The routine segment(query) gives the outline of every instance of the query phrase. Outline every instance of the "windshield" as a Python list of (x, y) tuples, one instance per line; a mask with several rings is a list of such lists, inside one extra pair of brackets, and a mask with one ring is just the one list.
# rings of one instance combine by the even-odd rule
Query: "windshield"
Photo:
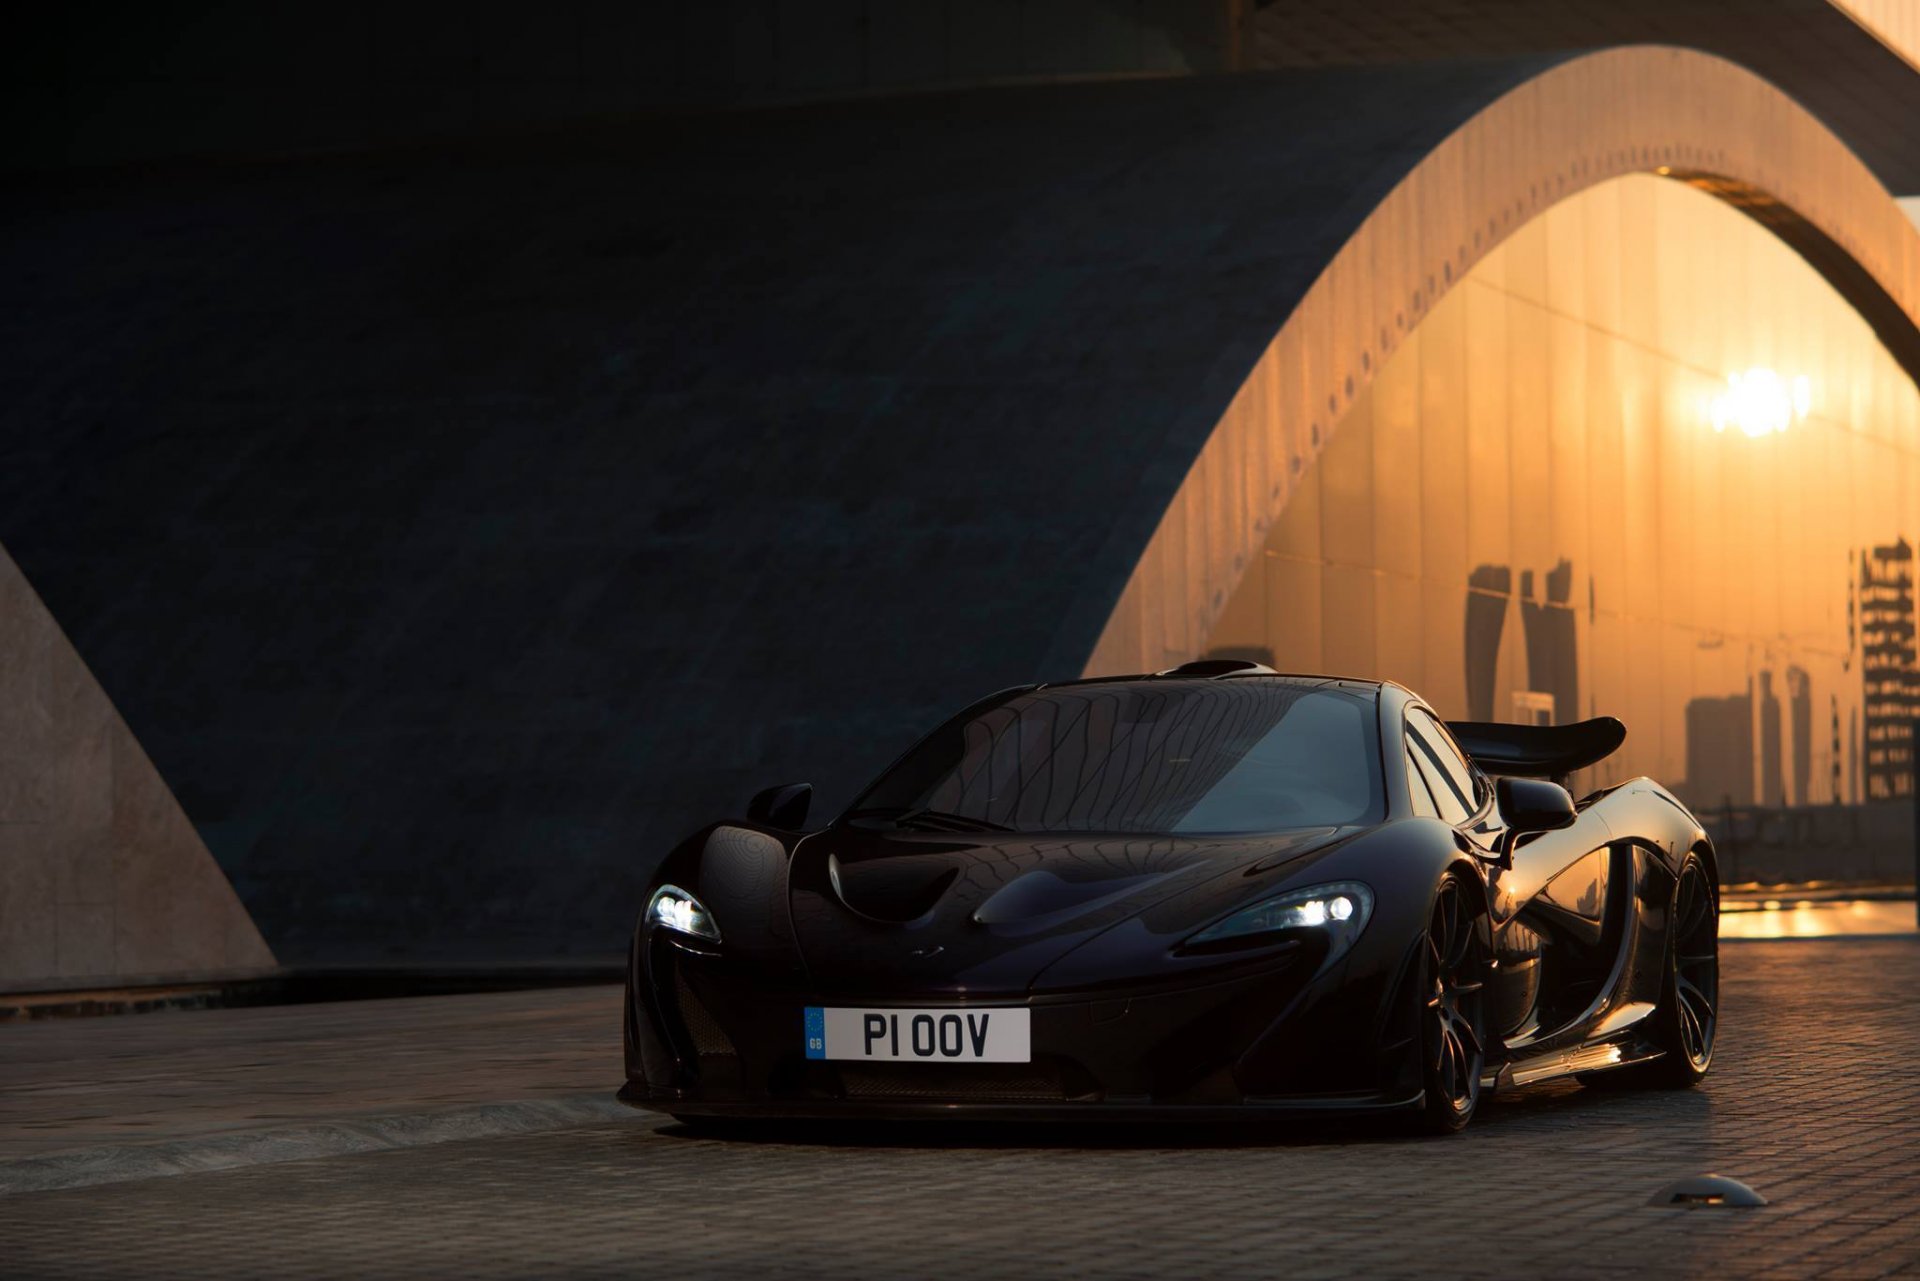
[(876, 782), (846, 815), (850, 821), (977, 830), (1182, 834), (1253, 832), (1380, 821), (1384, 810), (1372, 694), (1282, 679), (1249, 677), (1226, 680), (1160, 680), (1061, 687), (1018, 694), (988, 707), (971, 709), (930, 736)]

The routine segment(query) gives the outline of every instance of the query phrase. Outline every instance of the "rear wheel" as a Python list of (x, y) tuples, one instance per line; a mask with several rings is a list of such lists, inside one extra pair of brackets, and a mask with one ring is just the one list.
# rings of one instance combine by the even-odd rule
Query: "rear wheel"
[(1420, 1047), (1424, 1100), (1416, 1128), (1427, 1133), (1452, 1133), (1463, 1129), (1473, 1116), (1481, 1095), (1481, 1076), (1485, 1061), (1484, 980), (1487, 954), (1478, 929), (1473, 895), (1463, 876), (1450, 872), (1440, 883), (1431, 909), (1415, 992), (1422, 1002)]
[(1653, 1040), (1664, 1053), (1659, 1059), (1618, 1069), (1580, 1075), (1581, 1083), (1600, 1087), (1689, 1088), (1704, 1078), (1711, 1066), (1717, 1029), (1718, 977), (1717, 935), (1718, 911), (1714, 886), (1703, 859), (1689, 852), (1676, 886), (1662, 1004), (1649, 1022)]

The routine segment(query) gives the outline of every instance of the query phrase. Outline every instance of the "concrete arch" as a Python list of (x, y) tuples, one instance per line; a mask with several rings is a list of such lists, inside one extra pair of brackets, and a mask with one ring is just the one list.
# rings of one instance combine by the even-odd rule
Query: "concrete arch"
[(1415, 163), (1325, 266), (1249, 374), (1166, 510), (1083, 668), (1087, 674), (1152, 669), (1195, 656), (1299, 477), (1318, 455), (1353, 399), (1435, 300), (1509, 234), (1551, 205), (1593, 184), (1633, 172), (1655, 172), (1716, 195), (1765, 225), (1818, 269), (1867, 322), (1899, 363), (1920, 382), (1920, 235), (1864, 164), (1812, 115), (1764, 80), (1723, 59), (1671, 47), (1636, 47), (1593, 54), (1557, 65), (1495, 99)]

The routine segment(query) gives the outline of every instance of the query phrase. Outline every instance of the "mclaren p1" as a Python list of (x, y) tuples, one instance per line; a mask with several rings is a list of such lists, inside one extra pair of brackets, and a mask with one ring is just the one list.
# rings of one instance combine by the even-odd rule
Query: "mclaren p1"
[(1489, 1091), (1567, 1075), (1595, 1084), (1689, 1087), (1710, 1070), (1716, 1022), (1718, 882), (1713, 848), (1696, 817), (1660, 784), (1641, 777), (1573, 800), (1563, 781), (1617, 749), (1626, 730), (1610, 717), (1554, 726), (1445, 722), (1413, 692), (1391, 683), (1277, 673), (1253, 663), (1211, 659), (1151, 675), (1018, 687), (976, 702), (912, 747), (830, 824), (807, 830), (808, 786), (768, 788), (737, 818), (701, 829), (660, 863), (633, 937), (625, 1010), (625, 1102), (697, 1123), (756, 1118), (1220, 1119), (1381, 1114), (1434, 1133), (1464, 1128)]

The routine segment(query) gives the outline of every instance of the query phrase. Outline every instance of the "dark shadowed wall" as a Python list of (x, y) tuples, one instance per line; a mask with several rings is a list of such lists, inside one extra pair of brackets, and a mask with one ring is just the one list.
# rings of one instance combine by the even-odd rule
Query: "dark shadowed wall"
[(621, 947), (645, 873), (670, 841), (769, 782), (812, 778), (827, 808), (954, 705), (1009, 682), (1077, 676), (1143, 546), (1222, 410), (1307, 285), (1389, 186), (1451, 129), (1537, 62), (1005, 90), (720, 117), (452, 153), (32, 186), (8, 200), (0, 256), (6, 338), (0, 353), (0, 536), (176, 794), (282, 961), (541, 956)]
[(548, 0), (538, 5), (502, 0), (329, 0), (179, 0), (164, 4), (74, 0), (19, 8), (0, 43), (1, 99), (11, 103), (23, 126), (9, 130), (1, 155), (32, 167), (300, 153), (491, 138), (598, 119), (812, 99), (857, 97), (1020, 81), (1179, 75), (1230, 69), (1251, 37), (1246, 0)]

